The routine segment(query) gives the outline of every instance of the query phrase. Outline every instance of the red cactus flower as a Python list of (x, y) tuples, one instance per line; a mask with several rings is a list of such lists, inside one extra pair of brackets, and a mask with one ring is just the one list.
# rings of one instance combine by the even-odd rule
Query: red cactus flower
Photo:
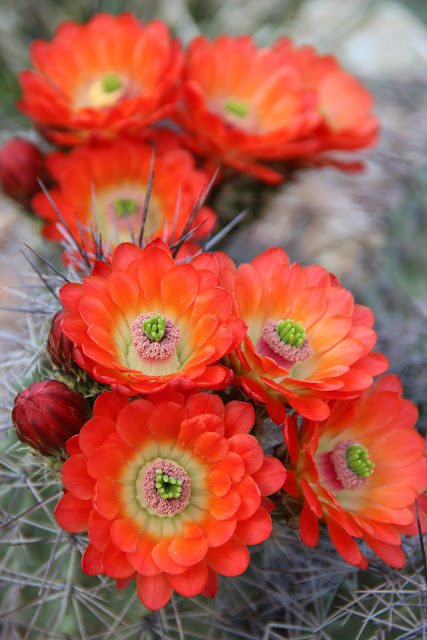
[(199, 35), (190, 43), (187, 52), (182, 93), (183, 105), (179, 117), (185, 130), (184, 139), (193, 150), (215, 164), (221, 162), (238, 170), (252, 174), (267, 182), (276, 183), (283, 179), (282, 174), (263, 164), (267, 161), (280, 161), (299, 158), (312, 159), (325, 150), (362, 148), (374, 144), (378, 127), (377, 119), (371, 115), (372, 99), (369, 93), (352, 77), (341, 70), (337, 62), (331, 56), (320, 56), (310, 47), (295, 48), (289, 39), (280, 39), (269, 48), (258, 49), (249, 36), (222, 36), (211, 42)]
[(79, 144), (89, 135), (95, 133), (110, 137), (129, 130), (141, 128), (169, 114), (172, 100), (170, 94), (181, 72), (182, 56), (179, 43), (171, 40), (166, 24), (156, 20), (144, 25), (128, 12), (116, 17), (105, 13), (99, 13), (83, 26), (70, 21), (61, 23), (51, 43), (38, 40), (31, 45), (31, 57), (35, 70), (21, 71), (20, 82), (24, 95), (18, 105), (21, 110), (36, 122), (44, 133), (56, 143), (70, 145)]
[(57, 505), (55, 513), (58, 522), (66, 531), (77, 532), (88, 529), (89, 543), (82, 559), (82, 570), (89, 575), (104, 574), (117, 579), (117, 588), (123, 588), (135, 577), (139, 597), (146, 607), (155, 611), (165, 605), (174, 590), (187, 597), (201, 593), (213, 597), (217, 589), (217, 574), (231, 576), (242, 574), (248, 566), (249, 554), (246, 546), (264, 541), (271, 533), (272, 525), (268, 510), (272, 503), (261, 498), (276, 491), (284, 481), (285, 471), (279, 460), (265, 456), (256, 438), (248, 434), (254, 422), (254, 410), (248, 403), (234, 401), (224, 406), (219, 396), (201, 392), (185, 396), (177, 392), (153, 394), (147, 400), (139, 399), (132, 402), (111, 392), (100, 395), (94, 405), (94, 417), (85, 424), (80, 434), (66, 444), (71, 457), (64, 463), (62, 475), (67, 492)]
[(0, 151), (0, 179), (3, 191), (9, 196), (28, 208), (32, 197), (40, 188), (38, 181), (46, 182), (48, 176), (45, 163), (45, 159), (43, 154), (38, 147), (28, 140), (17, 137), (13, 137), (5, 142)]
[(150, 243), (142, 250), (130, 243), (119, 244), (113, 255), (111, 267), (101, 262), (96, 263), (92, 275), (84, 279), (83, 284), (72, 283), (64, 285), (60, 291), (60, 299), (69, 313), (63, 318), (61, 328), (65, 335), (75, 343), (74, 360), (95, 379), (129, 395), (150, 393), (169, 385), (186, 388), (196, 386), (209, 389), (223, 389), (231, 379), (231, 370), (217, 363), (219, 359), (234, 349), (242, 341), (246, 328), (244, 322), (232, 314), (232, 299), (229, 292), (217, 285), (218, 263), (212, 255), (201, 254), (187, 264), (176, 264), (167, 246), (159, 240)]
[(79, 432), (82, 426), (88, 419), (90, 415), (90, 408), (82, 394), (73, 391), (61, 382), (54, 380), (46, 380), (31, 385), (16, 396), (12, 413), (12, 420), (16, 428), (19, 439), (33, 448), (44, 456), (50, 456), (63, 450), (67, 440)]
[[(112, 247), (122, 241), (131, 241), (131, 234), (138, 240), (148, 187), (153, 150), (151, 146), (139, 141), (121, 138), (107, 143), (82, 145), (68, 154), (55, 152), (48, 156), (47, 162), (51, 173), (59, 186), (51, 190), (50, 195), (61, 214), (74, 238), (81, 243), (78, 222), (84, 230), (88, 225), (95, 227), (94, 217), (96, 209), (96, 225), (105, 243)], [(195, 168), (192, 155), (180, 147), (175, 136), (166, 133), (161, 140), (160, 151), (155, 153), (154, 176), (144, 231), (144, 238), (160, 237), (168, 242), (176, 241), (183, 232), (197, 199), (210, 180), (205, 174)], [(43, 231), (45, 236), (56, 241), (62, 240), (63, 234), (55, 211), (44, 193), (38, 193), (33, 200), (33, 209), (48, 221)], [(202, 224), (193, 237), (207, 236), (211, 230), (216, 217), (210, 208), (203, 206), (187, 231)]]
[(355, 397), (373, 384), (373, 376), (384, 372), (388, 364), (383, 355), (371, 352), (376, 340), (376, 333), (371, 329), (375, 318), (368, 308), (355, 304), (351, 293), (340, 286), (336, 278), (319, 266), (302, 267), (296, 263), (291, 265), (287, 255), (281, 248), (271, 248), (236, 270), (230, 262), (222, 270), (220, 282), (234, 294), (237, 314), (248, 324), (248, 333), (242, 345), (229, 359), (236, 375), (235, 382), (241, 385), (250, 396), (266, 405), (271, 418), (278, 424), (284, 421), (286, 414), (285, 402), (309, 419), (324, 420), (329, 416), (328, 401), (335, 398)]
[(356, 401), (333, 401), (330, 417), (323, 423), (305, 421), (298, 427), (296, 417), (288, 418), (282, 430), (292, 463), (284, 488), (293, 496), (303, 498), (303, 507), (300, 519), (300, 533), (302, 541), (309, 546), (316, 546), (319, 533), (319, 520), (325, 520), (333, 544), (348, 563), (365, 568), (368, 563), (353, 538), (362, 538), (379, 557), (391, 566), (401, 568), (406, 556), (400, 545), (400, 532), (416, 533), (414, 501), (427, 489), (427, 467), (424, 441), (414, 428), (417, 418), (417, 409), (411, 402), (402, 398), (402, 387), (397, 375), (386, 375)]

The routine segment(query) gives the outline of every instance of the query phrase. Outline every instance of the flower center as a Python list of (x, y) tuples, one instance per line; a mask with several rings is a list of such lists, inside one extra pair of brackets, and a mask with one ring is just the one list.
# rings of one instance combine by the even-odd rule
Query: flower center
[(372, 474), (375, 466), (370, 459), (367, 449), (359, 444), (355, 443), (348, 447), (346, 453), (346, 457), (348, 468), (360, 478), (365, 478)]
[(105, 92), (109, 93), (117, 90), (121, 88), (123, 83), (118, 75), (114, 73), (108, 73), (103, 76), (101, 80), (102, 88)]
[(162, 470), (158, 468), (156, 471), (156, 488), (162, 498), (165, 499), (177, 498), (180, 496), (182, 489), (182, 481), (172, 476), (168, 476), (164, 474)]
[(191, 493), (191, 481), (188, 475), (183, 468), (168, 460), (157, 459), (145, 472), (142, 481), (143, 496), (148, 506), (155, 510), (160, 515), (171, 515), (183, 511), (188, 504)]
[(139, 315), (131, 326), (132, 343), (140, 357), (147, 359), (164, 360), (174, 354), (180, 339), (180, 332), (177, 326), (170, 319), (159, 314), (151, 313)]
[(106, 73), (89, 87), (87, 95), (87, 101), (85, 100), (87, 106), (98, 108), (108, 107), (116, 103), (124, 95), (126, 88), (122, 79), (118, 74), (112, 73)]
[(225, 101), (224, 106), (226, 110), (233, 115), (243, 118), (247, 116), (249, 112), (250, 106), (247, 102), (231, 97)]
[(300, 322), (296, 323), (290, 319), (278, 322), (270, 319), (266, 323), (263, 330), (262, 336), (258, 341), (256, 347), (257, 353), (262, 356), (268, 356), (274, 359), (278, 365), (289, 370), (297, 361), (304, 361), (312, 355), (312, 351), (308, 341), (305, 335), (305, 330)]
[(158, 314), (157, 315), (153, 315), (149, 318), (143, 320), (143, 328), (144, 332), (150, 341), (159, 341), (164, 337), (166, 323), (165, 319), (162, 315)]
[(331, 455), (331, 461), (338, 479), (345, 489), (359, 489), (365, 485), (368, 477), (373, 473), (375, 465), (370, 459), (367, 449), (362, 445), (351, 440), (346, 441), (338, 441), (335, 445)]
[(305, 330), (300, 322), (295, 323), (292, 319), (287, 319), (287, 320), (279, 322), (276, 327), (277, 333), (281, 341), (288, 345), (294, 346), (297, 348), (301, 347), (305, 339)]
[(114, 203), (114, 209), (116, 214), (121, 217), (135, 213), (139, 210), (139, 205), (138, 201), (132, 198), (118, 198)]

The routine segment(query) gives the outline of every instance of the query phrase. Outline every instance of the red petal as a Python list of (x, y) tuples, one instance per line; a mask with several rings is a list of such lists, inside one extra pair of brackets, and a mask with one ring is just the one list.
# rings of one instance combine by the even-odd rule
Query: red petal
[(206, 556), (206, 561), (213, 571), (225, 576), (236, 576), (242, 574), (246, 569), (249, 563), (250, 556), (247, 547), (237, 538), (234, 535), (233, 538), (225, 544), (215, 548), (210, 548)]
[(194, 444), (193, 449), (194, 453), (200, 457), (204, 463), (214, 463), (223, 460), (229, 452), (229, 445), (226, 439), (222, 436), (214, 432), (206, 432), (201, 434)]
[(207, 486), (209, 491), (210, 491), (219, 497), (223, 496), (228, 492), (231, 487), (231, 480), (227, 473), (218, 469), (214, 469), (208, 474), (207, 479)]
[(97, 575), (103, 573), (102, 558), (102, 552), (95, 548), (93, 545), (89, 544), (86, 549), (82, 557), (81, 564), (82, 569), (85, 574), (92, 576)]
[(116, 579), (116, 587), (117, 591), (123, 590), (137, 575), (135, 571), (134, 573), (126, 578), (118, 579)]
[(320, 399), (308, 396), (299, 396), (297, 397), (289, 397), (288, 400), (289, 404), (299, 413), (303, 416), (311, 420), (318, 421), (320, 422), (326, 420), (329, 416), (330, 410), (326, 402)]
[(110, 536), (110, 531), (111, 521), (99, 515), (95, 509), (92, 509), (89, 517), (88, 528), (88, 536), (91, 543), (95, 547), (100, 551), (104, 551), (111, 541)]
[(169, 553), (169, 548), (172, 540), (170, 538), (163, 538), (153, 547), (151, 554), (154, 561), (161, 571), (165, 572), (165, 573), (174, 575), (183, 573), (188, 567), (173, 560)]
[(89, 515), (92, 508), (92, 500), (82, 500), (67, 492), (58, 503), (55, 509), (55, 518), (60, 526), (67, 531), (75, 533), (87, 530)]
[(317, 496), (312, 488), (309, 484), (306, 478), (302, 478), (300, 483), (301, 489), (305, 497), (310, 508), (315, 514), (320, 520), (323, 516), (323, 512), (321, 504)]
[(166, 575), (162, 573), (162, 574), (151, 576), (147, 576), (137, 575), (137, 593), (143, 605), (153, 611), (160, 609), (167, 604), (172, 594), (172, 589), (167, 579)]
[(127, 466), (126, 461), (122, 453), (117, 447), (112, 444), (105, 444), (94, 451), (89, 458), (87, 462), (87, 469), (89, 474), (94, 478), (99, 478), (108, 477), (114, 479), (120, 478), (122, 472)]
[(110, 520), (114, 518), (122, 507), (122, 502), (120, 498), (120, 490), (122, 485), (107, 477), (98, 480), (95, 487), (95, 492), (93, 500), (93, 505), (100, 515)]
[(391, 566), (399, 569), (403, 568), (405, 561), (405, 553), (400, 545), (394, 545), (384, 542), (365, 534), (362, 538), (372, 550), (385, 562)]
[(92, 499), (94, 492), (95, 480), (88, 475), (87, 468), (87, 457), (83, 454), (78, 454), (72, 456), (66, 460), (62, 468), (62, 479), (65, 486), (73, 495), (81, 499), (86, 500)]
[(111, 525), (110, 534), (112, 543), (124, 552), (132, 552), (136, 550), (141, 527), (136, 521), (128, 518), (123, 519), (116, 519)]
[(204, 587), (201, 592), (201, 594), (207, 597), (215, 597), (218, 589), (218, 582), (216, 573), (208, 566), (208, 576), (207, 581)]
[(317, 517), (308, 505), (306, 501), (304, 501), (304, 505), (300, 517), (299, 525), (300, 533), (300, 537), (303, 543), (312, 547), (316, 545), (319, 537), (319, 522)]
[(327, 525), (329, 534), (332, 542), (339, 553), (349, 564), (357, 566), (362, 561), (363, 557), (358, 546), (354, 540), (343, 528), (330, 518), (327, 518)]
[(115, 250), (112, 259), (112, 263), (113, 271), (118, 270), (126, 271), (128, 267), (134, 260), (138, 260), (142, 255), (142, 251), (135, 244), (129, 243), (121, 243)]
[(79, 443), (83, 453), (89, 456), (99, 447), (103, 445), (106, 439), (111, 433), (115, 431), (115, 424), (113, 420), (103, 415), (93, 418), (84, 424), (79, 434)]
[(265, 456), (261, 468), (251, 475), (258, 486), (262, 496), (267, 496), (272, 494), (279, 490), (283, 485), (285, 481), (287, 473), (285, 468), (281, 462), (272, 456)]
[(225, 405), (225, 436), (229, 438), (237, 434), (250, 432), (255, 422), (255, 411), (251, 404), (239, 401), (231, 401)]
[(187, 417), (187, 411), (185, 407), (172, 402), (161, 402), (153, 408), (148, 418), (148, 427), (152, 435), (160, 441), (166, 440), (176, 440), (180, 431), (181, 424)]
[(103, 572), (107, 575), (114, 578), (126, 578), (134, 573), (134, 568), (129, 563), (124, 552), (118, 549), (111, 543), (105, 550), (102, 557)]
[(146, 439), (150, 437), (150, 433), (148, 429), (148, 419), (150, 414), (153, 409), (153, 404), (146, 400), (140, 400), (138, 399), (124, 407), (117, 419), (116, 429), (120, 436), (126, 444), (140, 451)]
[(151, 554), (156, 542), (147, 536), (143, 534), (138, 538), (137, 547), (135, 551), (127, 554), (127, 558), (137, 572), (145, 576), (152, 576), (161, 573), (161, 571), (153, 559)]
[(235, 515), (238, 521), (247, 519), (255, 513), (260, 505), (261, 501), (261, 495), (258, 486), (250, 475), (246, 475), (242, 480), (235, 488), (235, 489), (239, 494), (241, 498), (241, 502), (238, 510)]
[(200, 562), (205, 556), (209, 547), (209, 542), (203, 535), (198, 538), (189, 538), (184, 535), (173, 539), (169, 547), (169, 557), (179, 564), (186, 566), (191, 566)]
[(243, 433), (231, 437), (228, 441), (230, 451), (238, 454), (241, 458), (245, 466), (246, 473), (250, 475), (257, 471), (261, 468), (264, 458), (264, 453), (257, 439), (252, 435)]
[(168, 580), (171, 587), (178, 593), (187, 597), (193, 597), (200, 593), (204, 588), (208, 579), (208, 570), (205, 560), (191, 567), (186, 571), (179, 575), (169, 575)]
[(250, 517), (248, 519), (239, 521), (236, 526), (235, 535), (246, 545), (254, 545), (265, 541), (270, 535), (272, 531), (272, 520), (266, 509), (260, 506), (256, 512)]
[(204, 392), (196, 393), (189, 396), (185, 405), (189, 413), (189, 418), (195, 417), (202, 414), (213, 414), (222, 419), (224, 418), (224, 405), (221, 399), (218, 395)]
[(222, 497), (212, 496), (209, 501), (208, 509), (212, 516), (218, 520), (225, 520), (235, 515), (240, 505), (241, 501), (240, 495), (235, 490), (231, 489), (226, 495)]
[(209, 547), (216, 547), (222, 545), (230, 539), (234, 533), (236, 526), (237, 520), (234, 516), (225, 520), (218, 520), (209, 514), (206, 517), (203, 521), (202, 526), (205, 535), (209, 542)]
[(104, 416), (109, 418), (114, 422), (116, 421), (117, 417), (124, 406), (129, 404), (128, 398), (119, 395), (114, 392), (104, 392), (98, 396), (94, 403), (93, 412), (94, 417), (99, 416)]
[(166, 315), (177, 320), (183, 314), (194, 301), (198, 293), (199, 287), (199, 276), (195, 268), (189, 264), (182, 264), (177, 266), (162, 277), (161, 284), (161, 295), (163, 303), (163, 308)]

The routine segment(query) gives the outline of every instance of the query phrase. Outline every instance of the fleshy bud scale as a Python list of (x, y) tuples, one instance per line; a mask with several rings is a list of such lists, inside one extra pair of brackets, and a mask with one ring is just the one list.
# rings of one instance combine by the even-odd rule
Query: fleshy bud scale
[(0, 150), (0, 178), (3, 190), (7, 195), (16, 200), (26, 207), (30, 206), (32, 196), (40, 190), (38, 179), (45, 183), (47, 182), (48, 175), (45, 163), (45, 157), (38, 147), (28, 140), (18, 137), (14, 137), (6, 141)]
[(90, 417), (90, 408), (83, 395), (71, 390), (64, 383), (54, 380), (45, 380), (31, 385), (16, 396), (12, 413), (12, 419), (17, 431), (19, 439), (30, 446), (44, 456), (50, 456), (60, 452), (69, 438), (78, 433), (83, 425)]
[(62, 309), (56, 313), (53, 319), (47, 341), (47, 350), (48, 350), (51, 362), (56, 368), (67, 374), (82, 372), (80, 368), (75, 362), (73, 358), (73, 351), (74, 343), (65, 336), (61, 330), (61, 323), (63, 316), (67, 313), (65, 309)]

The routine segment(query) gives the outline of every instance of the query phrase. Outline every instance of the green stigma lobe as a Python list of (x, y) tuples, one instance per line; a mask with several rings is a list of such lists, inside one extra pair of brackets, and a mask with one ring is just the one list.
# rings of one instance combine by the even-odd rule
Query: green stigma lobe
[(287, 320), (279, 322), (277, 326), (277, 332), (280, 339), (282, 341), (286, 344), (299, 348), (303, 343), (305, 339), (305, 330), (300, 322), (294, 323), (293, 319), (287, 319)]
[(137, 212), (139, 207), (137, 201), (131, 198), (122, 198), (116, 200), (114, 204), (114, 208), (116, 213), (120, 216), (123, 216)]
[(182, 481), (175, 478), (171, 476), (167, 476), (161, 469), (156, 469), (156, 481), (155, 485), (157, 490), (161, 497), (165, 499), (176, 498), (180, 496), (182, 489)]
[(225, 102), (225, 109), (234, 115), (241, 117), (245, 117), (249, 112), (249, 105), (247, 102), (233, 98), (228, 98)]
[(146, 335), (152, 342), (154, 341), (158, 342), (163, 338), (165, 331), (165, 320), (163, 316), (159, 314), (150, 317), (143, 321), (143, 330)]
[(348, 447), (346, 453), (346, 457), (348, 468), (360, 478), (365, 478), (373, 473), (375, 465), (371, 461), (367, 449), (359, 444), (353, 444)]
[(101, 82), (103, 90), (108, 93), (118, 90), (122, 87), (122, 82), (120, 78), (117, 74), (112, 73), (108, 73), (103, 76)]

